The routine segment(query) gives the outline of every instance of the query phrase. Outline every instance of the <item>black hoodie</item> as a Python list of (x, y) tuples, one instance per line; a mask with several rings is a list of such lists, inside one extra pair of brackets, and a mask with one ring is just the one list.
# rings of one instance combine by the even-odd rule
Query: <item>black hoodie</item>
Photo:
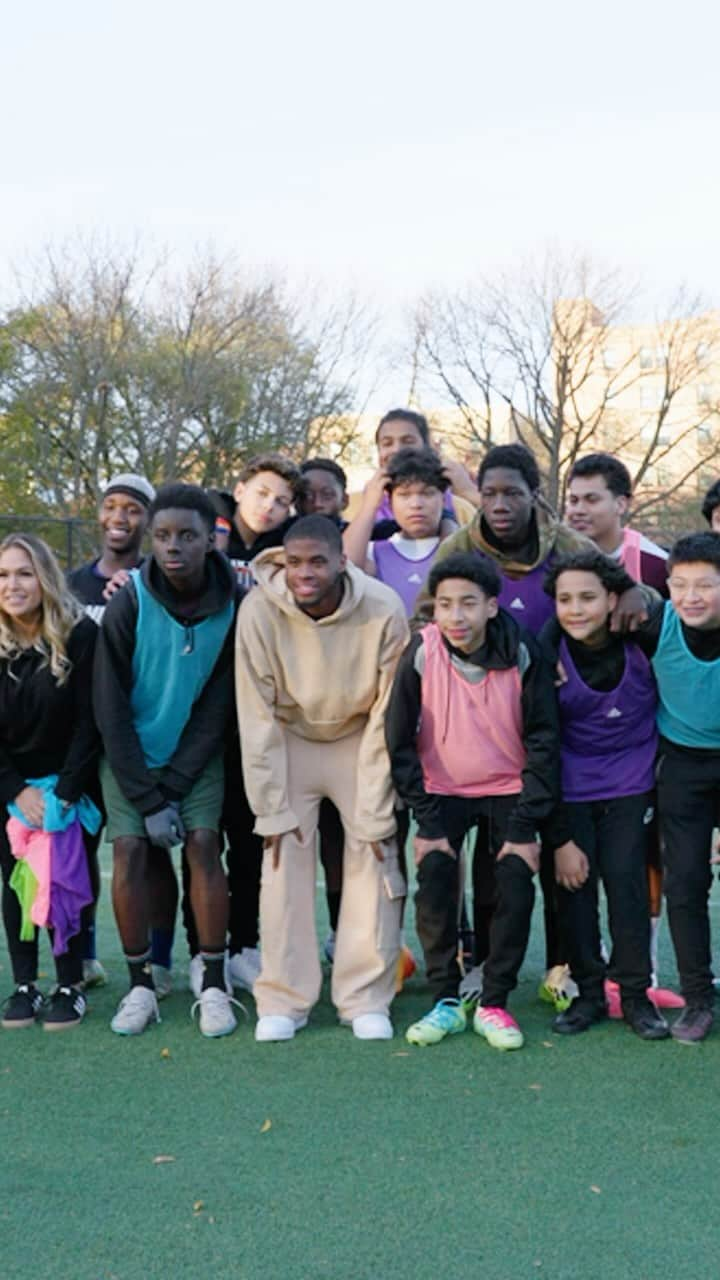
[(282, 546), (285, 534), (296, 520), (296, 516), (288, 516), (282, 523), (270, 530), (258, 534), (251, 545), (246, 544), (235, 522), (235, 514), (237, 510), (237, 503), (232, 494), (226, 491), (208, 489), (208, 494), (218, 514), (226, 519), (230, 524), (230, 528), (227, 555), (245, 586), (252, 585), (252, 575), (244, 572), (250, 564), (263, 550)]
[[(485, 644), (471, 655), (461, 653), (443, 639), (454, 666), (460, 670), (469, 665), (481, 671), (519, 668), (522, 685), (521, 704), (524, 742), (527, 758), (522, 774), (522, 788), (507, 827), (507, 839), (522, 843), (533, 842), (539, 826), (551, 812), (559, 792), (560, 759), (557, 709), (552, 670), (542, 657), (536, 641), (501, 608), (496, 618), (489, 620)], [(386, 719), (386, 738), (395, 788), (402, 799), (413, 810), (420, 836), (429, 839), (445, 836), (441, 797), (425, 791), (422, 767), (417, 748), (417, 740), (421, 711), (421, 673), (424, 665), (422, 632), (412, 638), (401, 659), (395, 677)]]
[[(131, 705), (132, 667), (138, 609), (137, 595), (131, 582), (109, 600), (97, 643), (93, 684), (95, 715), (110, 765), (124, 795), (144, 817), (160, 810), (168, 801), (185, 797), (211, 758), (222, 750), (235, 721), (233, 673), (234, 629), (231, 625), (211, 674), (193, 708), (174, 755), (158, 776), (149, 772), (134, 724)], [(201, 596), (189, 602), (178, 596), (152, 556), (147, 559), (140, 570), (144, 584), (171, 616), (191, 629), (193, 625), (225, 608), (230, 598), (240, 602), (242, 594), (227, 558), (214, 550), (208, 555), (206, 584)]]

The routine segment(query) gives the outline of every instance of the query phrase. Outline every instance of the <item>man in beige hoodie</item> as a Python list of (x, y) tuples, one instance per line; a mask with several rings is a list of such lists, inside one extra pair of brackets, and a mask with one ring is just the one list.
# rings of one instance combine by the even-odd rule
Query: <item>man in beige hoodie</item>
[(260, 901), (262, 968), (254, 990), (259, 1018), (255, 1035), (261, 1041), (290, 1039), (305, 1023), (320, 994), (321, 976), (315, 925), (316, 834), (320, 801), (328, 797), (339, 809), (345, 834), (344, 883), (332, 978), (332, 997), (340, 1018), (360, 1039), (388, 1039), (393, 1035), (389, 1014), (399, 950), (401, 904), (407, 889), (398, 862), (390, 768), (384, 738), (384, 719), (395, 668), (409, 637), (402, 604), (396, 593), (346, 562), (338, 526), (322, 515), (299, 519), (286, 533), (283, 547), (264, 552), (253, 562), (257, 585), (237, 617), (236, 682), (244, 777), (249, 801), (265, 845)]

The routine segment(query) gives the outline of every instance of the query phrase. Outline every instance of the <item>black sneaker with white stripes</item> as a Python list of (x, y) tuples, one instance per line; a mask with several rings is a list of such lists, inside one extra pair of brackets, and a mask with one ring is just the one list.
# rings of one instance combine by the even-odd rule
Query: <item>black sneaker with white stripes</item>
[(44, 1015), (44, 1030), (49, 1031), (58, 1031), (72, 1028), (79, 1025), (85, 1014), (87, 1006), (84, 995), (75, 987), (58, 987), (49, 999)]
[(43, 1002), (43, 997), (34, 984), (20, 984), (4, 1004), (1, 1024), (4, 1029), (18, 1029), (32, 1026), (39, 1015)]

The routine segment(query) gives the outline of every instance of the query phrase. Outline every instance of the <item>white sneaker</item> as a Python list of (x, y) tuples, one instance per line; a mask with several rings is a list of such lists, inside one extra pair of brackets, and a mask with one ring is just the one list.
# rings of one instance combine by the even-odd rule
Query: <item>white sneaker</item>
[(172, 988), (172, 973), (170, 969), (157, 964), (152, 964), (152, 973), (156, 997), (159, 1001), (164, 999), (171, 994)]
[[(202, 957), (199, 953), (191, 958), (189, 969), (189, 987), (198, 1001), (202, 993), (204, 974), (204, 967)], [(230, 969), (228, 957), (226, 952), (224, 967), (225, 986), (227, 994), (231, 996), (234, 992), (230, 975)]]
[(393, 1029), (391, 1021), (387, 1015), (379, 1013), (369, 1013), (352, 1018), (352, 1030), (355, 1037), (362, 1040), (389, 1040), (393, 1038)]
[(234, 1004), (242, 1009), (241, 1005), (224, 991), (216, 987), (212, 987), (202, 990), (198, 999), (192, 1006), (191, 1017), (199, 1007), (199, 1027), (202, 1034), (207, 1037), (216, 1038), (231, 1034), (237, 1028), (237, 1021), (230, 1005)]
[(466, 973), (459, 984), (458, 993), (460, 999), (464, 1001), (478, 1000), (482, 994), (483, 972), (483, 965), (481, 964), (473, 967)]
[(259, 1042), (284, 1041), (292, 1039), (297, 1031), (305, 1027), (308, 1021), (307, 1017), (297, 1019), (284, 1015), (266, 1015), (259, 1018), (255, 1030), (255, 1040)]
[(111, 1029), (118, 1034), (125, 1035), (136, 1035), (141, 1033), (153, 1022), (161, 1022), (158, 1008), (156, 994), (152, 989), (142, 986), (134, 986), (122, 1000), (114, 1017), (111, 1022)]
[(261, 957), (259, 949), (247, 947), (229, 957), (229, 975), (232, 985), (252, 992), (256, 981), (259, 976), (261, 968)]
[(334, 962), (335, 951), (336, 943), (336, 934), (334, 930), (331, 930), (326, 939), (323, 946), (323, 953), (326, 960), (331, 966)]
[(93, 958), (83, 960), (82, 973), (83, 971), (82, 986), (83, 990), (106, 985), (107, 981), (107, 974), (103, 966), (98, 960)]

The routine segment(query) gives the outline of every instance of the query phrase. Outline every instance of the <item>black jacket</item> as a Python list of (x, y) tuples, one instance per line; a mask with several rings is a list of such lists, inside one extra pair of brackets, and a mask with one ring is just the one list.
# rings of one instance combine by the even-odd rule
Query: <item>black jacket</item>
[[(150, 774), (133, 721), (131, 705), (132, 667), (138, 606), (135, 589), (128, 583), (107, 604), (98, 640), (94, 672), (94, 700), (95, 714), (111, 768), (126, 798), (145, 816), (160, 810), (170, 800), (185, 797), (211, 758), (222, 750), (235, 719), (233, 671), (234, 645), (234, 626), (230, 626), (222, 649), (209, 678), (195, 704), (175, 752), (159, 776)], [(243, 595), (226, 558), (213, 550), (207, 560), (208, 575), (204, 594), (189, 606), (176, 595), (152, 556), (141, 567), (142, 581), (172, 617), (190, 627), (224, 608), (230, 598), (239, 604)]]
[(53, 773), (60, 775), (56, 793), (61, 800), (74, 802), (93, 785), (100, 749), (100, 741), (92, 713), (92, 671), (97, 628), (90, 619), (83, 618), (75, 625), (68, 640), (67, 655), (73, 667), (65, 684), (58, 685), (43, 654), (33, 649), (24, 651), (16, 660), (0, 662), (0, 803), (5, 805), (14, 800), (30, 778), (38, 778)]
[(231, 525), (227, 553), (228, 558), (236, 564), (247, 564), (262, 551), (272, 547), (281, 546), (286, 532), (296, 520), (297, 516), (289, 516), (277, 527), (259, 535), (250, 546), (246, 545), (234, 521), (237, 504), (232, 494), (226, 491), (209, 489), (208, 493), (217, 513), (229, 521)]
[[(489, 670), (501, 670), (517, 666), (521, 672), (523, 735), (527, 758), (522, 775), (522, 789), (507, 828), (507, 838), (519, 843), (532, 841), (540, 824), (552, 810), (559, 792), (559, 746), (557, 710), (552, 670), (542, 657), (535, 640), (502, 609), (488, 624), (486, 644), (472, 655), (460, 654), (444, 641), (452, 657)], [(413, 810), (420, 837), (439, 838), (444, 835), (441, 798), (425, 791), (422, 768), (417, 748), (417, 739), (421, 710), (421, 678), (416, 668), (416, 656), (423, 643), (422, 632), (412, 638), (398, 665), (386, 718), (386, 738), (395, 788), (402, 799)]]

